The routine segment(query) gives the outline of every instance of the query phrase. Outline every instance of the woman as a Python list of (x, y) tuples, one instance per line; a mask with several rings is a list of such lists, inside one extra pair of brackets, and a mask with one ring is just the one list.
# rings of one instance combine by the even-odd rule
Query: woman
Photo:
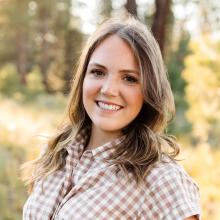
[(59, 134), (49, 141), (47, 150), (37, 159), (24, 165), (26, 183), (30, 184), (32, 191), (24, 207), (23, 219), (60, 219), (83, 219), (87, 220), (101, 219), (141, 219), (145, 220), (160, 219), (199, 219), (200, 213), (198, 187), (185, 171), (174, 159), (180, 151), (173, 138), (164, 134), (164, 130), (174, 113), (174, 104), (173, 97), (166, 74), (159, 48), (155, 40), (147, 28), (137, 20), (131, 18), (125, 21), (111, 20), (104, 23), (90, 38), (82, 53), (77, 71), (74, 78), (68, 106), (68, 115), (65, 125)]

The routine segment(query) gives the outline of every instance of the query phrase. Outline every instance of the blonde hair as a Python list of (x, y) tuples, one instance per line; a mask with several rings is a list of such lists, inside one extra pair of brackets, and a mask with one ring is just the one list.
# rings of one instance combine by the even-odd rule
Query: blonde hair
[(91, 121), (86, 112), (82, 100), (82, 86), (88, 63), (91, 56), (97, 46), (101, 44), (103, 40), (112, 35), (118, 36), (130, 45), (139, 64), (141, 76), (141, 82), (144, 98), (144, 103), (140, 112), (133, 122), (123, 129), (126, 138), (122, 142), (115, 150), (114, 155), (110, 158), (112, 163), (117, 165), (127, 176), (131, 172), (134, 179), (140, 184), (155, 164), (161, 160), (163, 154), (173, 159), (179, 154), (179, 148), (173, 137), (166, 135), (164, 130), (173, 117), (175, 112), (174, 100), (159, 47), (153, 36), (146, 26), (134, 18), (129, 18), (125, 20), (110, 19), (103, 23), (95, 33), (90, 37), (85, 46), (80, 58), (78, 68), (74, 76), (72, 87), (67, 108), (68, 115), (65, 119), (66, 122), (59, 133), (49, 140), (47, 148), (43, 155), (32, 161), (26, 163), (22, 166), (23, 174), (23, 180), (30, 186), (30, 190), (32, 189), (34, 182), (64, 167), (67, 153), (66, 148), (67, 144), (71, 143), (79, 131), (87, 125), (91, 125)]

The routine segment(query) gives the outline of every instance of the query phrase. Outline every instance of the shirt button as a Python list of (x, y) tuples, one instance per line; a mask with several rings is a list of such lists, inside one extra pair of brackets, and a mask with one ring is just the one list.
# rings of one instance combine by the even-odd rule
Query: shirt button
[(91, 158), (92, 157), (92, 153), (91, 150), (88, 150), (84, 151), (82, 156), (85, 157)]

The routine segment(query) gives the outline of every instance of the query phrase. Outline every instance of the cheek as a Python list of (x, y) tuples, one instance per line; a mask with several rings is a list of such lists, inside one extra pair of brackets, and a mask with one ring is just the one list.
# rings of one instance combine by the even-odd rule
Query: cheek
[(94, 81), (94, 80), (89, 79), (85, 77), (83, 84), (83, 101), (84, 103), (90, 101), (90, 99), (92, 99), (98, 94), (99, 90), (99, 85), (95, 82)]
[(133, 91), (132, 90), (129, 94), (128, 93), (126, 97), (127, 99), (127, 103), (131, 104), (129, 105), (133, 107), (134, 111), (137, 110), (135, 111), (139, 111), (141, 108), (143, 104), (144, 100), (142, 92), (138, 89)]
[(141, 110), (143, 105), (143, 101), (139, 99), (137, 100), (136, 98), (136, 100), (133, 104), (134, 108), (133, 109), (134, 114), (137, 116)]

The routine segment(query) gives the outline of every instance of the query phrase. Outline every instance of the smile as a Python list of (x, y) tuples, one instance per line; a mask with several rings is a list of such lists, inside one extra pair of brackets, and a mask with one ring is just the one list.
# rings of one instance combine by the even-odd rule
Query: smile
[(113, 104), (108, 104), (104, 102), (100, 101), (98, 101), (96, 102), (99, 107), (104, 110), (117, 111), (122, 108), (121, 106)]

